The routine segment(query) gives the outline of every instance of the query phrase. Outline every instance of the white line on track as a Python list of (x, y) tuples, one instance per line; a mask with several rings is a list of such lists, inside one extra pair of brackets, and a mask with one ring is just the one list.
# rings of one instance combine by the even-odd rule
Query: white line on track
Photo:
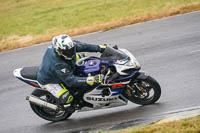
[(195, 50), (193, 51), (189, 52), (191, 53), (195, 53), (200, 52), (200, 50)]

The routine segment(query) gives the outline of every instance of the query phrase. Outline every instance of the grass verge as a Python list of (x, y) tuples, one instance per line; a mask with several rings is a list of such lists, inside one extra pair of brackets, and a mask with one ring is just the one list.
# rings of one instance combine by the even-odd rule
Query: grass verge
[(134, 128), (130, 128), (122, 130), (116, 131), (106, 132), (109, 133), (200, 133), (200, 116), (195, 117), (189, 118), (187, 119), (179, 120), (171, 122), (159, 124), (152, 124), (145, 126)]
[(72, 36), (96, 31), (103, 30), (108, 30), (117, 27), (136, 23), (179, 14), (193, 11), (200, 10), (200, 0), (132, 0), (113, 0), (115, 1), (107, 0), (56, 0), (52, 1), (46, 0), (0, 0), (0, 30), (0, 51), (4, 51), (17, 48), (31, 45), (51, 40), (53, 36), (64, 33), (72, 35)]

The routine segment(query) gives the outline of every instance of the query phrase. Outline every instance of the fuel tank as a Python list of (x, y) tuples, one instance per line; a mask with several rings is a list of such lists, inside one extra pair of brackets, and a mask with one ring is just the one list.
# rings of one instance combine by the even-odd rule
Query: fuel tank
[(82, 59), (76, 63), (77, 65), (76, 70), (76, 74), (77, 74), (81, 76), (88, 76), (88, 74), (95, 75), (99, 73), (101, 68), (101, 60), (99, 58), (93, 57), (89, 57), (91, 58)]

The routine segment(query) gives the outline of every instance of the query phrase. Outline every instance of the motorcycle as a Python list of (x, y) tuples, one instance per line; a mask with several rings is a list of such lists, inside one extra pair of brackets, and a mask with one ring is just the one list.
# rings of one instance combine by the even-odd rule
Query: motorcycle
[[(120, 106), (127, 105), (128, 101), (141, 105), (147, 105), (155, 103), (159, 99), (161, 95), (161, 88), (159, 84), (155, 79), (150, 76), (145, 74), (144, 72), (140, 72), (141, 67), (139, 63), (133, 55), (128, 50), (124, 49), (120, 49), (116, 46), (114, 47), (108, 46), (101, 55), (100, 57), (93, 56), (87, 57), (82, 58), (76, 62), (76, 75), (81, 76), (86, 76), (99, 74), (103, 74), (104, 78), (103, 83), (92, 87), (86, 88), (69, 89), (74, 98), (73, 102), (69, 105), (58, 105), (57, 102), (59, 100), (46, 90), (40, 88), (40, 85), (37, 80), (37, 74), (40, 66), (18, 68), (13, 71), (14, 76), (20, 80), (36, 88), (31, 94), (31, 95), (26, 97), (26, 100), (28, 100), (32, 109), (37, 115), (46, 120), (55, 122), (67, 119), (76, 111), (86, 111), (100, 109), (110, 108)], [(69, 110), (69, 107), (72, 107), (74, 111)], [(66, 87), (64, 83), (61, 84)]]

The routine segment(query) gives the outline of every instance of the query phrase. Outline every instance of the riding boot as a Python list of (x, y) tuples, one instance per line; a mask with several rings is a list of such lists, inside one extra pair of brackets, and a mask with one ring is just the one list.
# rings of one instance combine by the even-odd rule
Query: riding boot
[(69, 104), (73, 101), (73, 97), (68, 90), (67, 92), (63, 93), (58, 99), (58, 104), (61, 105), (65, 105)]

